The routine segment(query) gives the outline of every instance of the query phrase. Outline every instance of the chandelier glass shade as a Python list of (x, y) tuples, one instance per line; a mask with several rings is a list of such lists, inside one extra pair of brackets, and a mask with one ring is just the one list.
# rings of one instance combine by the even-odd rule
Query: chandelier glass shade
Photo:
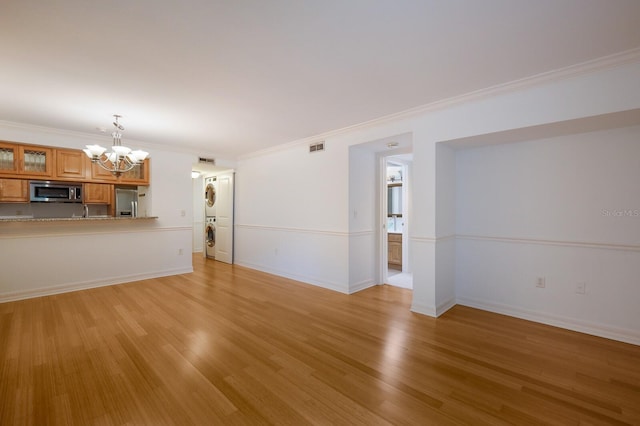
[(120, 115), (114, 115), (115, 119), (113, 123), (115, 129), (112, 134), (113, 142), (111, 151), (107, 151), (107, 149), (99, 145), (87, 145), (83, 151), (90, 158), (92, 162), (97, 164), (102, 168), (117, 176), (129, 171), (142, 164), (149, 154), (141, 150), (134, 150), (122, 145), (122, 135), (121, 131), (125, 128), (119, 122)]

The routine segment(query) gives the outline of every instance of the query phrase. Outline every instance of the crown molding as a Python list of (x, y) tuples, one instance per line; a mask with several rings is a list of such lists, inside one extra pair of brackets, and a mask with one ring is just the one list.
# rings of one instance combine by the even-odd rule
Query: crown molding
[(44, 133), (85, 139), (89, 139), (97, 141), (103, 141), (107, 136), (101, 134), (99, 135), (69, 130), (62, 129), (43, 126), (32, 124), (0, 120), (0, 127), (5, 128), (14, 129)]
[(605, 56), (566, 67), (541, 73), (444, 99), (436, 101), (360, 123), (268, 148), (239, 156), (239, 161), (255, 157), (259, 157), (301, 145), (323, 140), (350, 132), (387, 124), (396, 121), (413, 118), (419, 115), (424, 114), (474, 101), (480, 100), (548, 83), (608, 69), (640, 61), (640, 47)]

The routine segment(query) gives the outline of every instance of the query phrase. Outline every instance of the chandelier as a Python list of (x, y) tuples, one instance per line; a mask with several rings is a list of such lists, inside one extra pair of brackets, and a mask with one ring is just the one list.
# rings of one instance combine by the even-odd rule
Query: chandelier
[(87, 145), (83, 151), (91, 159), (92, 163), (96, 163), (102, 168), (112, 173), (113, 175), (118, 176), (142, 164), (149, 154), (141, 150), (134, 150), (122, 145), (122, 132), (125, 128), (119, 122), (120, 115), (114, 114), (115, 120), (113, 123), (115, 129), (112, 134), (113, 142), (112, 150), (107, 152), (106, 148), (99, 145)]

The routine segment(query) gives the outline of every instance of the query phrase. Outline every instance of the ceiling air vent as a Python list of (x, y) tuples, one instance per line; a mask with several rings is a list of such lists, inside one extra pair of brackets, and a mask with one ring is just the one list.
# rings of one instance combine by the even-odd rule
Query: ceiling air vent
[(199, 159), (199, 163), (204, 163), (208, 164), (215, 165), (215, 159), (211, 158), (206, 158), (200, 157)]
[(324, 141), (320, 142), (310, 144), (309, 148), (309, 152), (311, 153), (323, 151), (325, 150), (325, 145)]

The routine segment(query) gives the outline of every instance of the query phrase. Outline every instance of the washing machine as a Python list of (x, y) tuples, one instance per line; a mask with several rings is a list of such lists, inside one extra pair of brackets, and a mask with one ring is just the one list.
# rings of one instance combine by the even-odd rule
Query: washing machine
[(216, 177), (212, 177), (208, 178), (205, 178), (205, 217), (213, 217), (217, 214), (215, 213), (216, 207), (216, 188), (217, 186)]
[(215, 258), (215, 240), (216, 238), (215, 217), (207, 217), (205, 220), (205, 245), (206, 257), (211, 258)]

